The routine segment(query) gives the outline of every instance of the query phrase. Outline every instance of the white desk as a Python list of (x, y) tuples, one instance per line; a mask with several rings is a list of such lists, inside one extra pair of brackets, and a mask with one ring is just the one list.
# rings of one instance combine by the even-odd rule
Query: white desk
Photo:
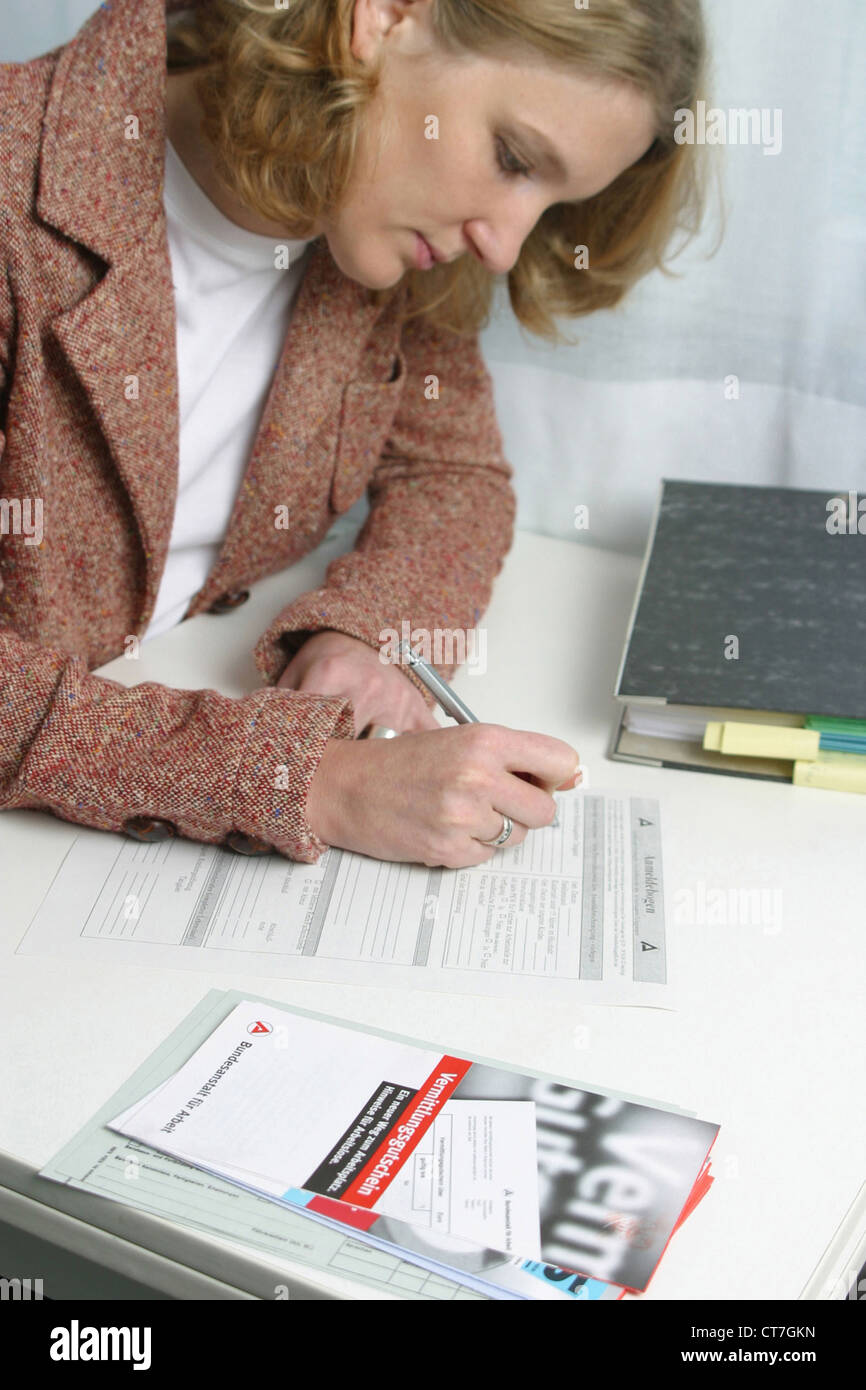
[[(325, 1276), (38, 1179), (33, 1175), (90, 1117), (211, 987), (242, 989), (553, 1074), (682, 1106), (722, 1125), (713, 1158), (716, 1184), (673, 1241), (645, 1298), (842, 1298), (864, 1254), (866, 1227), (862, 1053), (866, 966), (862, 876), (866, 797), (726, 777), (629, 766), (604, 758), (617, 708), (613, 687), (639, 566), (633, 558), (522, 533), (506, 565), (488, 615), (488, 670), (484, 676), (462, 672), (454, 684), (483, 719), (561, 736), (578, 747), (594, 788), (618, 788), (660, 798), (668, 936), (679, 992), (678, 1012), (562, 1005), (520, 1015), (499, 1000), (107, 964), (92, 972), (68, 960), (12, 954), (76, 829), (39, 812), (0, 815), (2, 894), (0, 1027), (9, 1080), (0, 1116), (0, 1218), (179, 1298), (272, 1297), (275, 1283), (289, 1283), (294, 1296), (371, 1296), (363, 1287)], [(147, 679), (241, 695), (259, 683), (249, 651), (269, 620), (291, 596), (319, 583), (326, 563), (347, 544), (338, 534), (313, 557), (256, 587), (248, 604), (228, 615), (198, 617), (143, 647), (140, 661), (117, 660), (104, 672), (130, 684)], [(676, 921), (677, 891), (766, 888), (782, 892), (781, 927)]]

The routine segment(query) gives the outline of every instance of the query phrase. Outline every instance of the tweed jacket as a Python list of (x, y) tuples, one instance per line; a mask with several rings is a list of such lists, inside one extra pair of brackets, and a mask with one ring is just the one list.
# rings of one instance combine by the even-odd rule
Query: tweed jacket
[[(515, 499), (494, 413), (491, 383), (476, 343), (396, 316), (402, 290), (383, 307), (338, 270), (323, 237), (312, 243), (288, 332), (220, 554), (186, 616), (224, 609), (256, 580), (285, 568), (318, 545), (334, 521), (368, 489), (371, 511), (353, 551), (330, 565), (324, 587), (292, 601), (250, 645), (265, 684), (242, 699), (145, 683), (131, 688), (91, 674), (149, 626), (164, 565), (176, 500), (179, 437), (175, 310), (162, 197), (165, 142), (166, 0), (112, 0), (98, 9), (71, 42), (31, 61), (0, 66), (0, 808), (40, 808), (82, 825), (120, 831), (132, 817), (161, 817), (189, 838), (220, 844), (233, 830), (256, 836), (291, 858), (314, 862), (325, 848), (305, 818), (306, 794), (328, 739), (354, 737), (351, 701), (273, 689), (291, 653), (311, 631), (337, 629), (378, 647), (383, 628), (470, 629), (476, 624), (513, 538)], [(426, 389), (431, 375), (439, 378), (439, 399)]]

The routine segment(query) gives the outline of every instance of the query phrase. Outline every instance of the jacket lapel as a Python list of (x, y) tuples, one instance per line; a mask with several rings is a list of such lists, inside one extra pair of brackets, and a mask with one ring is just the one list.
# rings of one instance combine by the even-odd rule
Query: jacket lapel
[(101, 279), (84, 299), (52, 318), (49, 328), (85, 391), (131, 503), (144, 555), (145, 577), (141, 621), (149, 621), (170, 536), (177, 486), (178, 420), (174, 303), (162, 208), (165, 132), (165, 16), (162, 0), (102, 5), (59, 55), (44, 118), (37, 203), (40, 218), (108, 263)]
[(135, 271), (114, 265), (84, 301), (52, 320), (51, 329), (68, 362), (84, 388), (131, 503), (145, 560), (145, 584), (140, 621), (149, 622), (164, 564), (173, 521), (177, 486), (178, 430), (176, 359), (171, 349), (176, 331), (170, 277), (157, 244), (141, 248)]
[[(261, 576), (283, 566), (307, 552), (323, 529), (327, 514), (322, 505), (321, 471), (326, 469), (329, 488), (344, 393), (349, 379), (357, 374), (359, 355), (381, 309), (369, 304), (367, 292), (339, 272), (323, 238), (310, 245), (289, 328), (261, 418), (260, 425), (219, 558), (204, 588), (191, 604), (190, 615), (202, 611), (223, 589), (230, 589), (253, 569)], [(289, 536), (274, 527), (275, 505), (289, 506)]]
[[(163, 206), (165, 143), (165, 0), (122, 0), (99, 8), (58, 58), (45, 115), (37, 203), (39, 218), (105, 260), (108, 270), (85, 298), (52, 318), (49, 328), (87, 394), (130, 500), (143, 548), (146, 578), (141, 615), (142, 628), (150, 619), (166, 557), (176, 502), (179, 434), (175, 310)], [(272, 506), (285, 495), (287, 478), (310, 466), (305, 447), (324, 422), (338, 415), (342, 393), (379, 311), (365, 290), (339, 272), (323, 238), (311, 243), (307, 266), (247, 470), (213, 578), (230, 573), (252, 549), (261, 572), (285, 559), (285, 535), (274, 534)], [(293, 516), (303, 534), (302, 506)]]

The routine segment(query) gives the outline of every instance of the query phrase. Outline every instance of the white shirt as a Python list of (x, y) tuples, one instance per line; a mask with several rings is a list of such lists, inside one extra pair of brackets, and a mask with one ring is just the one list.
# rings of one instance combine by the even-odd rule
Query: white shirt
[[(170, 142), (166, 141), (164, 202), (176, 309), (180, 431), (178, 496), (167, 558), (152, 619), (143, 638), (155, 637), (181, 621), (193, 597), (204, 584), (220, 550), (288, 329), (296, 293), (305, 270), (308, 240), (278, 240), (246, 231), (229, 220), (210, 200), (185, 167)], [(288, 247), (289, 268), (276, 268), (276, 247)]]

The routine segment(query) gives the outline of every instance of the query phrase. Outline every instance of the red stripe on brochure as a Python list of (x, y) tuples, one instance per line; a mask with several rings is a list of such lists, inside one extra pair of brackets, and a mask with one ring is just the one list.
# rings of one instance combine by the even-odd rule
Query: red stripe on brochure
[(471, 1061), (443, 1055), (439, 1065), (420, 1086), (414, 1101), (391, 1130), (339, 1200), (371, 1209), (409, 1157), (471, 1067)]

